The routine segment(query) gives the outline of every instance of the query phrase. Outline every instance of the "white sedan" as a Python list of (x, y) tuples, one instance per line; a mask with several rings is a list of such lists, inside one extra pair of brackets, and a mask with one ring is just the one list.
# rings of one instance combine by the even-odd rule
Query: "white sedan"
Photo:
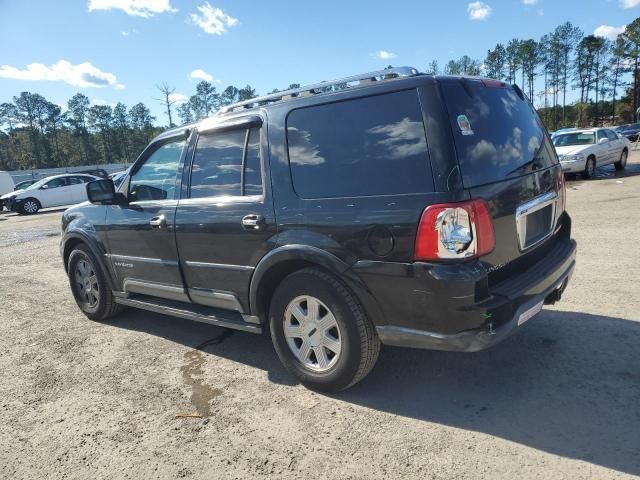
[(614, 164), (616, 170), (624, 170), (631, 144), (627, 138), (620, 136), (610, 129), (602, 128), (592, 128), (561, 133), (554, 136), (553, 142), (564, 172), (577, 173), (582, 173), (588, 178), (593, 176), (597, 167), (609, 164)]
[(88, 182), (99, 179), (99, 177), (85, 174), (66, 174), (53, 176), (42, 179), (23, 190), (16, 191), (3, 196), (5, 203), (10, 210), (23, 214), (35, 214), (42, 208), (54, 207), (56, 206), (76, 204), (87, 200), (86, 185)]

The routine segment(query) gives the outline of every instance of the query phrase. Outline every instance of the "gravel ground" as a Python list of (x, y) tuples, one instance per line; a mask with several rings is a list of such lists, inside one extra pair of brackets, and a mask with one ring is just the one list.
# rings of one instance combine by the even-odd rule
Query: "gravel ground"
[(637, 247), (640, 217), (640, 155), (634, 153), (625, 175), (615, 176), (611, 167), (600, 170), (597, 180), (569, 182), (568, 202), (579, 247), (577, 270), (562, 302), (546, 309), (513, 337), (489, 351), (463, 354), (385, 348), (371, 376), (348, 392), (333, 396), (317, 395), (294, 383), (279, 363), (266, 335), (261, 337), (130, 309), (109, 324), (89, 322), (74, 305), (58, 253), (59, 210), (28, 217), (0, 213), (0, 426), (0, 477), (8, 479), (45, 478), (252, 478), (268, 476), (287, 478), (629, 478), (640, 474), (640, 253)]

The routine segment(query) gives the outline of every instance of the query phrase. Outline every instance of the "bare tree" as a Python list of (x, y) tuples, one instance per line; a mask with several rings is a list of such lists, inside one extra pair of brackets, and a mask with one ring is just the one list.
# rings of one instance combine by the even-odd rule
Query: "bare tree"
[(175, 87), (170, 87), (167, 83), (163, 83), (160, 85), (155, 85), (162, 95), (160, 98), (153, 98), (158, 101), (165, 106), (167, 114), (169, 121), (169, 127), (174, 127), (175, 125), (172, 120), (172, 106), (177, 103), (173, 95), (175, 92)]

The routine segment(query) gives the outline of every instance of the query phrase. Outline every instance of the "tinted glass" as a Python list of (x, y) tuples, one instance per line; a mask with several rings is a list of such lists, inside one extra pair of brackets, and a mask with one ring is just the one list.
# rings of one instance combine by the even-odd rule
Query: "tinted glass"
[(246, 128), (241, 130), (225, 131), (207, 135), (203, 135), (199, 137), (194, 157), (191, 175), (191, 198), (197, 198), (217, 196), (234, 196), (241, 195), (241, 181), (242, 159), (246, 135)]
[(129, 196), (131, 201), (159, 200), (170, 199), (174, 199), (175, 186), (177, 171), (184, 144), (183, 140), (172, 142), (163, 145), (153, 152), (137, 171), (132, 175), (129, 187)]
[(605, 133), (609, 139), (610, 140), (617, 140), (618, 138), (618, 136), (613, 131), (609, 130), (605, 130)]
[(50, 181), (46, 184), (49, 189), (54, 188), (62, 187), (67, 185), (67, 178), (65, 177), (60, 177), (54, 179)]
[(582, 132), (578, 133), (572, 133), (559, 135), (555, 137), (553, 141), (554, 145), (559, 146), (571, 146), (593, 144), (595, 143), (595, 136), (593, 132)]
[(73, 176), (69, 177), (68, 178), (68, 183), (71, 185), (76, 185), (80, 184), (85, 183), (84, 178), (85, 180), (85, 177)]
[(607, 138), (606, 133), (604, 130), (598, 130), (597, 133), (597, 139), (600, 140), (604, 138)]
[(520, 98), (512, 87), (503, 88), (489, 87), (480, 81), (468, 80), (464, 81), (442, 82), (442, 90), (445, 97), (464, 184), (468, 186), (475, 186), (529, 173), (534, 163), (538, 169), (548, 167), (556, 163), (556, 159), (542, 146), (546, 143), (544, 130), (537, 116), (528, 102)]
[(344, 197), (428, 192), (434, 190), (428, 159), (427, 148), (419, 100), (415, 90), (399, 92), (294, 110), (288, 115), (287, 128), (290, 167), (295, 190), (300, 197), (311, 198)]
[(250, 131), (249, 141), (247, 147), (245, 166), (245, 195), (262, 195), (262, 181), (260, 155), (260, 129), (255, 128)]

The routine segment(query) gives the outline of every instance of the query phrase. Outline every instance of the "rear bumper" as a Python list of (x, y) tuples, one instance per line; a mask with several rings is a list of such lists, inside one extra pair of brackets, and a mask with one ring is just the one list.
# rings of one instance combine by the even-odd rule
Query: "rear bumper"
[[(386, 345), (439, 350), (466, 352), (474, 352), (486, 349), (502, 341), (514, 333), (519, 327), (539, 313), (544, 303), (554, 303), (559, 300), (570, 279), (575, 266), (575, 248), (572, 260), (559, 274), (553, 276), (556, 283), (546, 288), (540, 293), (532, 297), (526, 292), (522, 292), (521, 298), (531, 298), (520, 303), (516, 298), (513, 302), (520, 304), (507, 322), (497, 327), (490, 323), (484, 327), (461, 332), (456, 334), (442, 334), (398, 326), (383, 326), (377, 327), (377, 332), (382, 343)], [(510, 303), (509, 299), (505, 303)]]
[(553, 303), (558, 300), (566, 287), (574, 270), (577, 246), (575, 241), (566, 237), (557, 239), (552, 249), (539, 261), (526, 270), (510, 275), (502, 282), (489, 285), (486, 269), (477, 261), (455, 265), (399, 264), (356, 269), (380, 304), (384, 319), (376, 323), (377, 332), (383, 344), (395, 346), (469, 352), (485, 349), (501, 341), (516, 331), (522, 323), (537, 314), (542, 303)]

